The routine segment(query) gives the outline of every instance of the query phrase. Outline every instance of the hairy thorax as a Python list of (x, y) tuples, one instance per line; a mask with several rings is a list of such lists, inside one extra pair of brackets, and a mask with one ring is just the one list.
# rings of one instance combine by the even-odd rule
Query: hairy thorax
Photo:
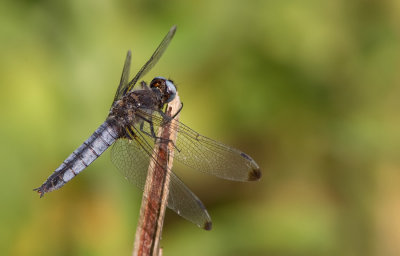
[(137, 115), (141, 112), (146, 112), (160, 108), (161, 101), (159, 95), (150, 90), (137, 90), (139, 91), (134, 91), (126, 95), (119, 100), (115, 101), (111, 109), (110, 110), (108, 119), (112, 119), (119, 127), (124, 127), (127, 125), (131, 125), (135, 124), (138, 120)]

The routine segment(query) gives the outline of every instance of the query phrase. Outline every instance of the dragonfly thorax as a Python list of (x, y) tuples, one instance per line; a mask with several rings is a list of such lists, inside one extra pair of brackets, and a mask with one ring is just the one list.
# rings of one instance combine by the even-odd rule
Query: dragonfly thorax
[(141, 110), (143, 111), (152, 110), (156, 110), (160, 108), (162, 99), (159, 93), (154, 92), (151, 90), (138, 90), (129, 93), (114, 103), (109, 113), (109, 117), (114, 119), (118, 122), (120, 126), (123, 126), (134, 123), (136, 119), (137, 112)]

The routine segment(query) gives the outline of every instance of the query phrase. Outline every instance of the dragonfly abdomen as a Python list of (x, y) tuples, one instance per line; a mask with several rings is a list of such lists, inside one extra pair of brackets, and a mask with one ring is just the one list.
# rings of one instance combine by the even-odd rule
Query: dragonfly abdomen
[(40, 187), (36, 189), (42, 196), (46, 193), (60, 188), (82, 171), (101, 155), (107, 148), (111, 146), (118, 137), (117, 129), (110, 120), (106, 120), (89, 138), (66, 159)]

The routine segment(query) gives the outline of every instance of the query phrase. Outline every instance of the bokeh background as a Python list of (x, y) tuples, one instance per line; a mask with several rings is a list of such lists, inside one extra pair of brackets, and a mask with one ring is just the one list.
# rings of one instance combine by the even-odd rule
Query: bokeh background
[(1, 161), (0, 184), (0, 255), (130, 255), (140, 206), (141, 192), (124, 180), (112, 164), (108, 152), (62, 189), (40, 198), (31, 190), (39, 186), (67, 156), (83, 142), (105, 119), (119, 81), (125, 55), (128, 48), (133, 50), (133, 73), (146, 61), (172, 25), (177, 23), (178, 31), (169, 48), (157, 66), (144, 79), (148, 81), (155, 75), (163, 75), (176, 81), (184, 106), (180, 120), (203, 134), (243, 150), (258, 162), (263, 172), (263, 180), (253, 183), (238, 183), (220, 180), (191, 170), (178, 170), (181, 177), (206, 205), (213, 219), (213, 230), (209, 232), (200, 229), (171, 212), (166, 217), (162, 243), (166, 255), (400, 255), (400, 99), (400, 2), (395, 0), (375, 1), (348, 0), (328, 1), (274, 1), (262, 0), (248, 1), (208, 0), (196, 2), (179, 0), (171, 1), (76, 0), (68, 1), (6, 1), (0, 3), (0, 94), (1, 133), (0, 155)]

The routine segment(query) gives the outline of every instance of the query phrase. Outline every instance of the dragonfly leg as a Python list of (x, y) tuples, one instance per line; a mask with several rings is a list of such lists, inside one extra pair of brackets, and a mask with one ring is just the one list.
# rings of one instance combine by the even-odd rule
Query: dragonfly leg
[[(140, 118), (143, 120), (140, 125), (140, 131), (142, 132), (148, 136), (153, 138), (157, 138), (157, 136), (155, 134), (154, 130), (153, 123), (152, 121), (147, 119), (143, 117)], [(150, 132), (149, 134), (148, 132), (144, 130), (144, 122), (145, 120), (148, 124), (149, 122)]]
[(163, 125), (171, 121), (179, 114), (183, 107), (183, 103), (181, 101), (181, 105), (178, 111), (171, 117), (166, 115), (165, 112), (167, 111), (166, 109), (164, 113), (162, 110), (157, 110), (160, 115), (162, 116), (163, 120)]
[(181, 102), (181, 105), (177, 112), (171, 117), (173, 119), (180, 113), (183, 108), (183, 102)]
[[(172, 142), (168, 139), (165, 139), (161, 137), (156, 136), (154, 129), (153, 122), (151, 119), (146, 119), (148, 118), (141, 117), (142, 121), (143, 120), (140, 125), (140, 131), (147, 135), (148, 136), (155, 139), (155, 142), (158, 138), (158, 140), (168, 142)], [(144, 122), (147, 122), (149, 124), (150, 132), (150, 133), (144, 130)]]
[[(156, 144), (158, 139), (159, 142), (166, 143), (172, 143), (172, 144), (177, 151), (180, 152), (180, 151), (172, 140), (156, 136), (154, 129), (153, 123), (151, 119), (148, 119), (141, 116), (142, 120), (143, 120), (141, 123), (139, 128), (141, 132), (152, 138), (154, 138)], [(149, 125), (150, 129), (150, 133), (144, 130), (144, 122), (147, 122)], [(168, 118), (170, 118), (169, 116)]]

